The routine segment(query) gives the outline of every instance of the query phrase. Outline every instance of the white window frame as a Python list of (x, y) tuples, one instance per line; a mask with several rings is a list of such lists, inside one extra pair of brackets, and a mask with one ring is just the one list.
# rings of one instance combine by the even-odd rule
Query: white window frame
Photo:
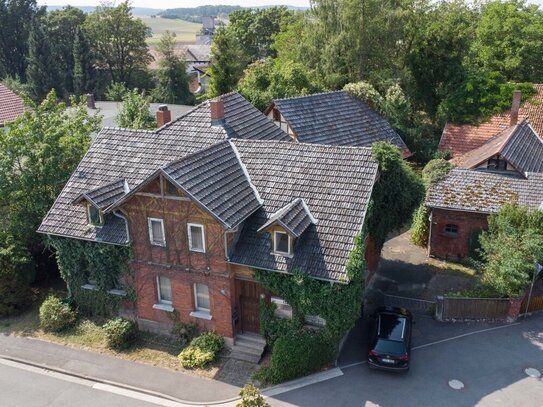
[[(166, 245), (166, 237), (165, 232), (164, 221), (163, 219), (155, 218), (148, 218), (148, 223), (149, 235), (150, 243), (155, 246), (165, 247)], [(160, 222), (161, 224), (163, 239), (162, 243), (156, 242), (154, 239), (152, 226), (152, 222)]]
[[(188, 223), (187, 225), (187, 229), (189, 246), (189, 250), (193, 252), (205, 253), (206, 251), (205, 233), (205, 229), (204, 225), (200, 224), (192, 223)], [(202, 239), (203, 249), (196, 249), (192, 247), (192, 242), (191, 227), (197, 227), (201, 229), (202, 233)]]
[[(291, 236), (287, 233), (283, 231), (280, 231), (277, 230), (273, 231), (273, 252), (277, 254), (285, 255), (289, 256), (292, 255), (292, 245)], [(288, 239), (288, 251), (286, 252), (281, 251), (277, 249), (277, 242), (278, 244), (277, 234), (282, 234), (287, 235)]]
[[(87, 217), (88, 225), (94, 226), (97, 227), (102, 227), (104, 224), (104, 220), (102, 212), (97, 208), (90, 204), (91, 203), (87, 204)], [(92, 220), (91, 213), (90, 215), (91, 208), (93, 208), (97, 210), (100, 218), (99, 224), (96, 224), (92, 223), (91, 218)]]
[(169, 277), (162, 276), (158, 276), (157, 274), (156, 278), (157, 286), (157, 292), (158, 304), (167, 305), (167, 306), (171, 306), (173, 302), (173, 292), (171, 293), (172, 295), (172, 300), (166, 300), (162, 299), (160, 285), (160, 277), (166, 278), (170, 281), (170, 291), (171, 289), (171, 279), (168, 278)]
[[(199, 313), (210, 314), (211, 309), (211, 296), (209, 291), (209, 285), (201, 283), (197, 283), (193, 284), (194, 297), (195, 301), (195, 311)], [(208, 309), (209, 308), (200, 307), (198, 303), (197, 286), (199, 284), (205, 286), (208, 288), (208, 300), (210, 308)]]

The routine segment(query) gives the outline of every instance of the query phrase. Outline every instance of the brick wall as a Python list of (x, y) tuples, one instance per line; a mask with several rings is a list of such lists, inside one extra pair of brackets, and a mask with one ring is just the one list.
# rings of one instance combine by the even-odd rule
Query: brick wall
[[(429, 248), (429, 254), (436, 257), (457, 260), (467, 257), (470, 251), (470, 242), (475, 239), (480, 231), (488, 229), (487, 215), (477, 213), (432, 209), (431, 222)], [(458, 226), (458, 232), (455, 234), (446, 232), (446, 224), (453, 224)]]

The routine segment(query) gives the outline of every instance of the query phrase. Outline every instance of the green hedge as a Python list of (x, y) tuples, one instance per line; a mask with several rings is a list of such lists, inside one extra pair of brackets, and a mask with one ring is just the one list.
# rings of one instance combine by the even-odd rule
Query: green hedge
[(180, 353), (178, 357), (182, 366), (187, 369), (200, 368), (213, 361), (218, 353), (221, 351), (224, 345), (224, 338), (221, 336), (213, 332), (207, 332), (192, 340), (191, 344)]
[(44, 301), (40, 307), (39, 312), (40, 325), (44, 331), (55, 332), (60, 332), (74, 325), (77, 319), (77, 312), (70, 307), (71, 306), (63, 302), (58, 298), (53, 296), (49, 296)]
[(137, 338), (138, 330), (137, 326), (135, 322), (120, 318), (116, 318), (107, 322), (103, 327), (105, 334), (107, 347), (116, 350), (120, 350), (128, 348), (133, 345)]
[(317, 371), (325, 365), (333, 362), (335, 355), (335, 345), (328, 340), (321, 332), (316, 332), (304, 329), (296, 331), (292, 331), (285, 335), (280, 337), (275, 341), (270, 366), (262, 368), (258, 373), (256, 377), (265, 382), (274, 384), (283, 382), (289, 380)]

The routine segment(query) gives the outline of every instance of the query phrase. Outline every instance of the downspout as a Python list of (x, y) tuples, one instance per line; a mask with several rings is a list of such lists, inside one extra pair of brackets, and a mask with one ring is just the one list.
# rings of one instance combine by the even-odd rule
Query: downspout
[(238, 230), (237, 226), (235, 229), (226, 230), (224, 234), (224, 241), (225, 259), (228, 261), (230, 261), (230, 257), (228, 251), (227, 234), (230, 233), (236, 233)]
[(429, 228), (428, 245), (427, 249), (428, 255), (428, 257), (430, 257), (431, 247), (432, 231), (433, 225), (432, 221), (433, 217), (433, 209), (432, 207), (429, 218)]

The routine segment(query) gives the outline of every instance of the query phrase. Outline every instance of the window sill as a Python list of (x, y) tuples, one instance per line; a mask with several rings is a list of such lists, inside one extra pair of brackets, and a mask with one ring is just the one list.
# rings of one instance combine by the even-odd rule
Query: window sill
[(211, 320), (212, 319), (212, 315), (210, 313), (199, 311), (192, 311), (189, 315), (193, 317), (207, 320)]
[(109, 294), (117, 296), (121, 296), (123, 297), (127, 295), (127, 292), (125, 290), (121, 289), (112, 289), (108, 291)]
[(195, 253), (200, 253), (205, 254), (205, 250), (198, 250), (190, 248), (189, 251)]
[(151, 245), (157, 247), (166, 247), (166, 244), (165, 243), (151, 242)]
[(81, 288), (87, 290), (97, 290), (97, 286), (94, 284), (84, 284), (86, 285), (82, 285)]
[(169, 312), (173, 312), (174, 310), (174, 308), (170, 305), (166, 304), (162, 304), (158, 303), (159, 304), (154, 304), (153, 307), (155, 309), (164, 311)]

